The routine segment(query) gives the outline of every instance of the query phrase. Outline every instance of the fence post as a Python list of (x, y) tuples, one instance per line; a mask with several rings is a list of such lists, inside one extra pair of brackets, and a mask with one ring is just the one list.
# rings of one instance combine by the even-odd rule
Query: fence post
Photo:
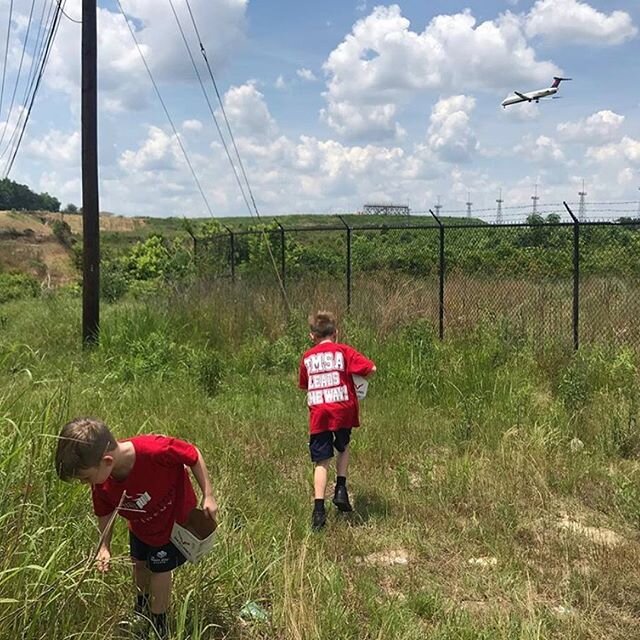
[(230, 228), (225, 225), (223, 225), (227, 231), (229, 235), (230, 247), (230, 258), (231, 276), (232, 282), (235, 282), (235, 234)]
[(436, 221), (439, 227), (439, 336), (440, 340), (444, 340), (444, 316), (445, 272), (445, 228), (439, 217), (435, 215), (431, 209), (428, 210)]
[(342, 216), (338, 215), (338, 217), (345, 227), (346, 228), (347, 248), (346, 276), (347, 282), (347, 311), (349, 311), (351, 307), (352, 287), (352, 275), (351, 271), (352, 267), (351, 252), (351, 229)]
[(566, 202), (563, 203), (573, 221), (573, 312), (573, 340), (574, 350), (579, 349), (579, 299), (580, 287), (579, 283), (580, 275), (580, 251), (579, 247), (580, 231), (579, 219), (574, 214)]
[(286, 294), (286, 256), (285, 233), (285, 229), (278, 220), (274, 218), (274, 219), (280, 230), (281, 250), (281, 276), (283, 292)]

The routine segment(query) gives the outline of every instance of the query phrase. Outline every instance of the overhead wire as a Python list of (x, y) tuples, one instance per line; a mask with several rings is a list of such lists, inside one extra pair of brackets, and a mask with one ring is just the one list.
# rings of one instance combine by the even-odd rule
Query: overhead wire
[(189, 0), (185, 0), (186, 4), (199, 45), (201, 54), (204, 60), (211, 80), (219, 103), (221, 112), (223, 115), (227, 129), (235, 151), (237, 159), (243, 175), (253, 206), (256, 216), (260, 219), (260, 214), (248, 179), (247, 174), (238, 149), (226, 112), (211, 66), (209, 62), (206, 50), (203, 43), (191, 5)]
[(120, 11), (127, 25), (154, 89), (172, 129), (194, 180), (207, 209), (213, 218), (213, 212), (192, 164), (185, 147), (179, 134), (156, 82), (133, 29), (127, 16), (123, 9), (120, 0), (116, 0)]
[(5, 53), (3, 63), (2, 79), (1, 83), (0, 94), (0, 114), (1, 116), (4, 96), (4, 93), (9, 47), (11, 31), (11, 25), (13, 18), (13, 8), (14, 4), (13, 0), (10, 0), (9, 11), (9, 17), (7, 26), (7, 30), (5, 48)]
[(42, 61), (38, 75), (31, 97), (25, 118), (18, 138), (15, 144), (13, 152), (5, 168), (4, 176), (6, 177), (9, 175), (20, 147), (31, 113), (40, 84), (43, 77), (52, 47), (60, 23), (61, 7), (59, 4), (56, 8), (52, 25), (46, 44)]
[[(261, 221), (261, 218), (253, 192), (228, 118), (226, 112), (210, 62), (189, 0), (185, 1), (199, 45), (201, 54), (205, 62), (226, 126), (231, 141), (243, 176), (256, 217)], [(290, 313), (291, 309), (285, 287), (272, 250), (271, 243), (263, 226), (262, 230), (263, 236), (282, 295), (288, 312)], [(173, 9), (172, 0), (169, 1)], [(174, 8), (174, 15), (177, 17)], [(234, 173), (237, 171), (234, 166)]]
[(1, 134), (0, 135), (0, 147), (4, 140), (15, 102), (15, 98), (20, 81), (24, 59), (28, 45), (29, 38), (33, 19), (33, 16), (36, 0), (32, 0), (30, 12), (20, 60), (10, 104)]
[(13, 146), (19, 131), (27, 112), (26, 106), (30, 99), (31, 94), (37, 74), (37, 70), (40, 66), (44, 49), (44, 45), (47, 39), (46, 34), (53, 23), (53, 19), (52, 12), (55, 6), (54, 2), (50, 0), (49, 9), (45, 20), (45, 12), (47, 5), (47, 0), (43, 0), (42, 11), (40, 17), (38, 32), (35, 43), (29, 72), (25, 86), (24, 94), (21, 103), (22, 109), (17, 119), (12, 132), (7, 141), (7, 145), (0, 154), (0, 161)]
[(225, 152), (233, 171), (237, 183), (249, 212), (252, 217), (252, 211), (239, 176), (232, 159), (214, 110), (203, 82), (181, 23), (172, 0), (168, 0), (179, 30), (188, 53), (189, 57), (202, 91), (218, 133)]

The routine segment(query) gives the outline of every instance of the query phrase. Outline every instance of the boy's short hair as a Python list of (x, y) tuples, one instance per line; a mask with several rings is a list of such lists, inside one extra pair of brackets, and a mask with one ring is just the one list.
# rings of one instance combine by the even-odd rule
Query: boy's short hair
[(94, 467), (98, 467), (104, 455), (118, 446), (114, 437), (104, 422), (93, 418), (81, 417), (73, 420), (64, 426), (59, 436), (55, 457), (55, 467), (59, 477), (64, 481), (74, 479), (79, 472)]
[(319, 311), (309, 317), (309, 324), (311, 333), (318, 338), (324, 338), (332, 336), (336, 333), (336, 321), (333, 313), (325, 311)]

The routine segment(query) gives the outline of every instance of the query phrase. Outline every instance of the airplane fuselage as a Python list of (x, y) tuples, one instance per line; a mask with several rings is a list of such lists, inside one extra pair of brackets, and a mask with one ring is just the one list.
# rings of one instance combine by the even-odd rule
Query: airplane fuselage
[(503, 107), (524, 102), (539, 102), (539, 100), (555, 94), (559, 90), (555, 87), (550, 87), (548, 88), (526, 93), (517, 93), (512, 97), (506, 98), (501, 104)]

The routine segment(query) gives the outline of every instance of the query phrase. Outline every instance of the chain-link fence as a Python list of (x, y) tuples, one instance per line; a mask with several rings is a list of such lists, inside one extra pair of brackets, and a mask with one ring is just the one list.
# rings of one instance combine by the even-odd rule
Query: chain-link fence
[(264, 231), (232, 231), (196, 241), (199, 272), (212, 278), (227, 278), (251, 292), (276, 290), (287, 304), (308, 309), (326, 307), (372, 321), (384, 329), (418, 318), (427, 319), (441, 338), (473, 328), (480, 323), (508, 322), (528, 333), (574, 345), (597, 342), (627, 344), (640, 349), (640, 331), (637, 320), (640, 310), (640, 219), (616, 222), (580, 222), (567, 207), (571, 217), (561, 221), (559, 216), (511, 224), (462, 223), (434, 217), (431, 224), (412, 225), (406, 219), (380, 224), (347, 222), (342, 218), (330, 225), (287, 227), (278, 222)]

